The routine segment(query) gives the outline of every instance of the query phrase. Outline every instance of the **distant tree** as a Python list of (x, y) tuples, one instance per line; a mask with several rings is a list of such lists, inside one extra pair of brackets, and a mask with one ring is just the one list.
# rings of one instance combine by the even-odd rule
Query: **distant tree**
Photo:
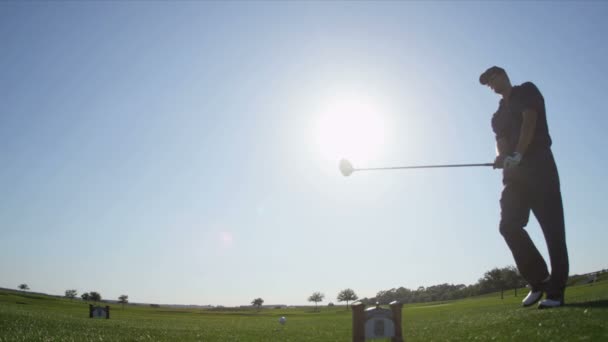
[(29, 290), (30, 289), (28, 285), (24, 283), (22, 285), (21, 283), (18, 287), (20, 290), (25, 291)]
[(320, 292), (314, 292), (308, 299), (309, 302), (315, 302), (315, 310), (317, 310), (317, 304), (318, 302), (322, 302), (325, 296), (325, 295)]
[(91, 291), (89, 295), (90, 297), (89, 299), (93, 301), (97, 302), (101, 301), (101, 297), (100, 293), (93, 291)]
[(347, 303), (346, 309), (347, 308), (348, 309), (349, 300), (350, 301), (354, 301), (358, 299), (358, 297), (352, 289), (348, 288), (343, 290), (338, 294), (337, 299), (340, 302), (346, 301)]
[(128, 295), (124, 295), (124, 294), (120, 296), (119, 295), (118, 302), (122, 304), (123, 309), (124, 309), (124, 305), (128, 303)]
[(500, 290), (501, 294), (501, 299), (504, 299), (505, 280), (503, 276), (504, 273), (502, 269), (495, 268), (491, 270), (486, 272), (483, 279), (485, 286), (491, 290), (491, 291), (495, 291)]
[(81, 296), (82, 300), (87, 301), (91, 300), (91, 297), (89, 293), (87, 292), (83, 293)]
[(69, 289), (65, 291), (65, 297), (70, 299), (74, 299), (77, 295), (77, 290), (73, 289)]
[(522, 287), (526, 284), (523, 278), (519, 273), (515, 266), (508, 266), (502, 269), (502, 277), (504, 284), (506, 288), (513, 288), (515, 297), (517, 297), (517, 292), (518, 288)]
[(334, 307), (334, 303), (333, 302), (329, 302), (328, 305), (328, 307)]
[(253, 300), (252, 300), (251, 304), (254, 306), (256, 306), (258, 311), (259, 311), (261, 307), (264, 302), (265, 301), (261, 298), (257, 298)]

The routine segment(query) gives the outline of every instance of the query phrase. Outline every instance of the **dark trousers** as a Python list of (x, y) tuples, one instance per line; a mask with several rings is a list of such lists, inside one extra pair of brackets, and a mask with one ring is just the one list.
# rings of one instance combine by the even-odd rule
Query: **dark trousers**
[[(568, 277), (569, 267), (568, 255), (565, 236), (565, 229), (563, 209), (559, 178), (551, 150), (525, 156), (529, 159), (517, 167), (503, 171), (503, 179), (504, 187), (500, 201), (501, 209), (500, 231), (512, 253), (519, 271), (523, 277), (533, 288), (544, 289), (550, 297), (559, 297), (563, 295)], [(548, 271), (546, 263), (524, 228), (528, 223), (530, 211), (534, 213), (543, 231), (549, 254), (551, 266), (551, 275)], [(550, 275), (550, 281), (546, 284), (542, 283)]]

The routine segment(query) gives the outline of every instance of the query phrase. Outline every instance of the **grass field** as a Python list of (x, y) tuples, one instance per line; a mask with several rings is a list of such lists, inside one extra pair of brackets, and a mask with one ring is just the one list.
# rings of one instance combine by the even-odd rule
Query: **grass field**
[[(239, 309), (209, 310), (184, 310), (127, 305), (124, 309), (119, 305), (111, 305), (111, 320), (88, 318), (88, 305), (78, 300), (73, 301), (46, 296), (0, 290), (0, 341), (283, 341), (351, 341), (351, 312), (342, 306), (322, 307), (317, 313), (311, 308), (248, 310)], [(403, 311), (403, 326), (405, 341), (493, 340), (532, 341), (608, 341), (608, 281), (601, 281), (594, 284), (569, 287), (566, 296), (567, 306), (559, 309), (541, 310), (520, 307), (521, 295), (515, 298), (512, 292), (505, 293), (505, 299), (501, 300), (499, 295), (495, 294), (458, 301), (405, 305)], [(282, 316), (288, 317), (285, 326), (280, 326), (278, 319)]]

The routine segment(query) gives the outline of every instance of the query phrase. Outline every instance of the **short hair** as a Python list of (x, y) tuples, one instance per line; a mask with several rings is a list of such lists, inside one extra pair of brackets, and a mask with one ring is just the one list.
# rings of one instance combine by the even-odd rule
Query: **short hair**
[(498, 74), (502, 74), (506, 75), (506, 71), (502, 68), (497, 66), (492, 66), (482, 73), (479, 78), (479, 82), (483, 85), (487, 85), (490, 77)]

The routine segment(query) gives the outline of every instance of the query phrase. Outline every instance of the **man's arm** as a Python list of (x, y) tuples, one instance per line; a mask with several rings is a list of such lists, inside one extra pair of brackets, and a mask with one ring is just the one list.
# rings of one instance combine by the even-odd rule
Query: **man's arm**
[(522, 114), (523, 119), (522, 122), (519, 139), (515, 152), (523, 156), (525, 153), (534, 136), (537, 117), (538, 116), (536, 111), (532, 109), (525, 109)]
[[(522, 114), (522, 124), (520, 130), (520, 134), (518, 142), (516, 148), (515, 153), (511, 156), (507, 156), (503, 162), (503, 166), (506, 170), (517, 166), (521, 162), (522, 158), (526, 151), (534, 136), (536, 123), (538, 114), (535, 110), (531, 109), (525, 109)], [(497, 160), (495, 164), (501, 162)]]

